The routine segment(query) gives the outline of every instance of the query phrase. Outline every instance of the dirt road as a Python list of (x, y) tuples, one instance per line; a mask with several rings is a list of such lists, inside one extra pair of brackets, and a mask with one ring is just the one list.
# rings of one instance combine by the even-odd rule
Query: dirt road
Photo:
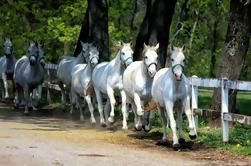
[(119, 130), (109, 130), (101, 128), (98, 124), (95, 126), (90, 126), (89, 122), (81, 123), (72, 119), (68, 115), (63, 117), (47, 112), (46, 114), (34, 113), (29, 116), (24, 116), (19, 112), (7, 109), (2, 107), (0, 110), (0, 165), (9, 165), (13, 166), (17, 165), (38, 166), (58, 165), (60, 166), (65, 165), (74, 166), (72, 165), (91, 166), (110, 166), (114, 165), (133, 166), (153, 166), (170, 165), (170, 166), (179, 165), (250, 165), (251, 161), (247, 158), (242, 158), (230, 155), (225, 152), (203, 147), (200, 149), (198, 145), (191, 150), (186, 150), (179, 152), (175, 151), (170, 147), (156, 145), (157, 139), (148, 134), (141, 132), (135, 132), (130, 130), (126, 132)]

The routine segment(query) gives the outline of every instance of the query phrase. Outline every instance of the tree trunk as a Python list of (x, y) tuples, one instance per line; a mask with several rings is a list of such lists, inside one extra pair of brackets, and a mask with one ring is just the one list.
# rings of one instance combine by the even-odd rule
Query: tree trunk
[(98, 48), (100, 52), (100, 61), (108, 60), (109, 56), (109, 52), (108, 31), (108, 7), (107, 0), (88, 0), (88, 5), (82, 25), (76, 48), (74, 54), (74, 56), (76, 56), (80, 53), (82, 48), (81, 47), (80, 40), (83, 42), (94, 42), (95, 44)]
[(176, 0), (147, 0), (147, 7), (145, 16), (143, 21), (138, 35), (136, 41), (134, 57), (134, 60), (140, 60), (144, 42), (147, 44), (154, 45), (158, 43), (160, 44), (159, 51), (159, 67), (164, 67), (167, 55), (167, 49), (169, 37), (169, 31), (173, 16), (176, 3)]
[[(230, 5), (230, 15), (227, 33), (223, 52), (216, 66), (216, 77), (220, 79), (221, 78), (225, 77), (230, 80), (238, 80), (240, 76), (241, 71), (249, 45), (250, 34), (251, 30), (251, 4), (245, 6), (238, 0), (231, 0)], [(211, 109), (221, 110), (221, 99), (220, 90), (216, 89), (214, 92), (213, 97), (211, 104)], [(236, 93), (232, 91), (230, 92), (229, 107), (230, 112), (235, 110), (235, 101)]]

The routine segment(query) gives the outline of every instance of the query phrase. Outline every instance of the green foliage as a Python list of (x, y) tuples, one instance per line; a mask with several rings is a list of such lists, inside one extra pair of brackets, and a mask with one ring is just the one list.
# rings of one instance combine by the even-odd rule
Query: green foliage
[[(87, 1), (83, 0), (69, 1), (70, 0), (62, 1), (64, 0), (56, 1), (34, 1), (24, 0), (20, 1), (15, 1), (11, 4), (6, 3), (0, 7), (1, 22), (5, 22), (7, 24), (2, 24), (0, 30), (0, 40), (7, 36), (13, 37), (14, 49), (14, 53), (18, 58), (25, 54), (27, 49), (29, 40), (45, 40), (45, 46), (46, 60), (56, 62), (59, 56), (61, 56), (64, 54), (71, 54), (74, 52), (75, 44), (77, 40), (83, 19), (83, 15), (87, 6)], [(0, 53), (3, 54), (3, 50), (1, 47)]]

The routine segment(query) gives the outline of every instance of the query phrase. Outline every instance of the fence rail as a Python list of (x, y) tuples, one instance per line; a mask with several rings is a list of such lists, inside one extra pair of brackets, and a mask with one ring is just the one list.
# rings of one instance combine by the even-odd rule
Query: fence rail
[[(229, 113), (228, 106), (229, 91), (230, 89), (239, 90), (251, 91), (251, 82), (245, 81), (233, 81), (225, 79), (217, 80), (219, 79), (202, 79), (195, 76), (194, 76), (190, 78), (190, 83), (192, 87), (192, 108), (195, 112), (197, 114), (195, 118), (197, 126), (198, 126), (198, 114), (204, 114), (202, 113), (202, 109), (198, 109), (198, 89), (199, 87), (210, 88), (221, 88), (221, 113), (222, 135), (223, 142), (228, 142), (229, 140), (229, 121), (236, 122), (237, 122), (250, 125), (251, 123), (251, 117), (249, 116), (242, 115), (238, 114)], [(213, 112), (211, 109), (209, 112)]]
[[(228, 142), (229, 140), (229, 121), (232, 121), (246, 124), (251, 125), (251, 117), (249, 116), (242, 115), (238, 114), (229, 113), (228, 106), (228, 95), (230, 89), (246, 91), (251, 91), (251, 82), (245, 81), (233, 81), (225, 79), (204, 79), (194, 76), (189, 78), (191, 87), (192, 89), (192, 110), (193, 108), (195, 114), (196, 124), (198, 127), (198, 115), (201, 115), (213, 117), (217, 117), (221, 116), (222, 130), (222, 136), (223, 142)], [(200, 109), (198, 107), (198, 89), (199, 87), (208, 88), (221, 88), (221, 111), (220, 113), (214, 110), (210, 110)], [(50, 90), (48, 89), (53, 89), (59, 91), (61, 90), (59, 86), (53, 82), (52, 78), (51, 71), (55, 71), (58, 69), (58, 65), (49, 63), (45, 66), (48, 76), (48, 80), (43, 83), (43, 86), (47, 88), (47, 99), (49, 103), (51, 103), (50, 94)]]

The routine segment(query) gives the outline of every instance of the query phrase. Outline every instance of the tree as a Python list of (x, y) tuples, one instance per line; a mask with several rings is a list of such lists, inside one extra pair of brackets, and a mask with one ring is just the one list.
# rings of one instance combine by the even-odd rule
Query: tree
[(88, 0), (88, 5), (82, 25), (79, 36), (76, 49), (75, 48), (74, 56), (77, 56), (81, 51), (81, 45), (80, 41), (85, 42), (94, 42), (95, 44), (99, 49), (101, 57), (100, 56), (101, 61), (106, 60), (108, 60), (109, 56), (108, 25), (108, 7), (107, 0)]
[(148, 44), (153, 45), (159, 42), (160, 45), (159, 50), (159, 61), (160, 67), (164, 67), (167, 55), (167, 49), (169, 37), (169, 31), (173, 16), (176, 3), (176, 0), (147, 0), (147, 7), (144, 19), (141, 25), (140, 30), (137, 37), (136, 42), (134, 56), (134, 60), (138, 60), (142, 58), (141, 53), (143, 48), (143, 44), (144, 42)]
[[(230, 15), (229, 20), (224, 49), (222, 53), (216, 66), (216, 77), (220, 79), (222, 78), (226, 78), (230, 80), (239, 80), (241, 72), (245, 59), (248, 50), (251, 30), (251, 5), (247, 4), (245, 5), (238, 0), (230, 0)], [(217, 88), (214, 92), (212, 101), (211, 108), (216, 110), (220, 110), (221, 106), (220, 99), (220, 90)], [(229, 109), (233, 112), (235, 109), (235, 104), (236, 92), (230, 90), (230, 100)]]

